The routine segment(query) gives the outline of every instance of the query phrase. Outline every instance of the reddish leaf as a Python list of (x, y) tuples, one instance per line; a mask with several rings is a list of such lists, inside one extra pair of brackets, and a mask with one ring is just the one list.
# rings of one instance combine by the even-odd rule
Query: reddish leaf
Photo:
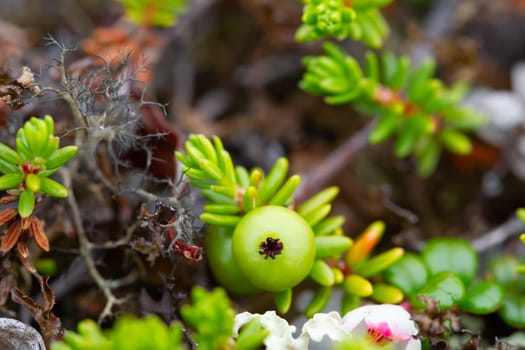
[(13, 248), (17, 242), (20, 237), (21, 232), (21, 228), (20, 221), (16, 221), (10, 225), (7, 232), (3, 238), (1, 244), (1, 248), (4, 253), (7, 252)]
[(32, 216), (30, 229), (31, 233), (33, 236), (37, 245), (43, 250), (47, 252), (50, 250), (49, 242), (44, 230), (43, 221), (42, 221), (37, 218), (33, 216)]

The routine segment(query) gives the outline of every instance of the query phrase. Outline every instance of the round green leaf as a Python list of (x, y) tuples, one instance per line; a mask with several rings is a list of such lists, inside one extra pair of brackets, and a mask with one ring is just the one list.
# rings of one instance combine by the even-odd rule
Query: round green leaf
[(461, 309), (476, 314), (487, 314), (496, 311), (502, 304), (504, 297), (504, 290), (497, 282), (485, 280), (472, 286), (467, 291), (465, 297), (461, 300), (460, 305)]
[(18, 205), (18, 209), (19, 215), (23, 218), (28, 217), (32, 212), (34, 208), (35, 200), (34, 193), (29, 190), (24, 190), (26, 191), (21, 192), (19, 199)]
[[(460, 301), (463, 297), (465, 293), (465, 288), (460, 278), (454, 273), (447, 271), (443, 271), (431, 277), (422, 290), (418, 293), (419, 295), (430, 296), (438, 301), (441, 310), (449, 309)], [(424, 307), (421, 301), (415, 301), (413, 305), (417, 306)]]
[(489, 262), (488, 268), (493, 278), (499, 283), (505, 286), (513, 286), (519, 281), (520, 275), (517, 270), (517, 266), (520, 265), (520, 261), (517, 257), (509, 255), (498, 255)]
[(424, 286), (428, 279), (428, 274), (424, 263), (420, 257), (412, 253), (406, 253), (402, 258), (383, 272), (384, 276), (389, 283), (397, 287), (406, 295), (413, 296)]
[(422, 257), (431, 275), (444, 271), (449, 271), (453, 272), (459, 276), (465, 285), (469, 285), (476, 275), (478, 268), (479, 260), (477, 254), (468, 241), (457, 238), (438, 238), (430, 241), (424, 248), (422, 252)]
[(502, 307), (499, 312), (500, 316), (502, 317), (505, 322), (514, 327), (518, 327), (520, 328), (525, 327), (525, 295), (518, 295), (512, 294), (506, 296)]

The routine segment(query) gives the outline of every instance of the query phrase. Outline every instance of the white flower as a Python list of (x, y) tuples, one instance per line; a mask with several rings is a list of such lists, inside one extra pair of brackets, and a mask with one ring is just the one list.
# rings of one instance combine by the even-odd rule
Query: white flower
[(348, 332), (357, 336), (362, 336), (366, 335), (377, 343), (382, 344), (389, 342), (393, 345), (396, 350), (417, 350), (421, 349), (421, 342), (413, 338), (418, 332), (414, 322), (411, 319), (411, 315), (405, 309), (398, 305), (386, 304), (381, 304), (377, 305), (368, 305), (357, 308), (347, 313), (342, 320), (342, 327)]
[(332, 341), (340, 341), (349, 336), (348, 333), (342, 326), (342, 319), (338, 312), (333, 311), (328, 313), (317, 313), (303, 325), (301, 337), (307, 336), (315, 342), (320, 342), (326, 334)]
[(288, 324), (286, 320), (280, 317), (273, 311), (268, 311), (263, 314), (252, 314), (248, 312), (237, 314), (235, 318), (233, 333), (235, 339), (238, 335), (240, 328), (256, 317), (264, 328), (271, 332), (264, 341), (267, 349), (290, 350), (307, 350), (309, 341), (321, 342), (325, 334), (331, 341), (338, 342), (348, 337), (366, 337), (380, 345), (390, 344), (396, 350), (421, 350), (421, 341), (414, 338), (418, 331), (408, 312), (399, 305), (383, 304), (380, 305), (369, 305), (360, 307), (349, 312), (343, 318), (335, 311), (327, 313), (317, 313), (303, 325), (301, 333), (298, 338), (293, 337), (297, 327)]
[(308, 337), (304, 337), (294, 338), (292, 334), (296, 332), (296, 327), (288, 324), (286, 320), (278, 316), (275, 311), (268, 311), (263, 314), (252, 314), (248, 312), (245, 312), (235, 315), (233, 334), (237, 338), (240, 328), (254, 318), (258, 319), (264, 328), (270, 331), (270, 333), (264, 341), (264, 343), (268, 349), (297, 350), (303, 350), (308, 348)]

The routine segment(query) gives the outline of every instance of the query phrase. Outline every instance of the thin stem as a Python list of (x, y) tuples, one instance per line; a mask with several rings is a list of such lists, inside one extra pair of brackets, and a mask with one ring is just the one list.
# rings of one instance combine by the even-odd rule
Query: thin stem
[(355, 157), (360, 152), (365, 148), (368, 143), (368, 135), (375, 123), (371, 121), (363, 128), (351, 137), (336, 149), (315, 168), (307, 174), (302, 176), (301, 184), (296, 191), (294, 197), (297, 202), (301, 202), (326, 185), (336, 174), (347, 166)]
[(513, 236), (517, 236), (523, 232), (524, 232), (525, 228), (524, 224), (515, 216), (513, 216), (499, 226), (485, 233), (479, 237), (471, 241), (471, 243), (477, 252), (482, 252), (487, 250), (493, 247), (503, 243), (508, 239)]
[(111, 286), (115, 287), (114, 283), (110, 283), (104, 279), (97, 269), (95, 261), (92, 255), (92, 245), (87, 237), (80, 212), (72, 187), (71, 173), (67, 168), (63, 168), (61, 171), (64, 186), (68, 189), (68, 195), (67, 200), (71, 209), (73, 222), (79, 242), (79, 250), (86, 263), (89, 272), (97, 285), (103, 293), (106, 298), (106, 304), (98, 319), (99, 323), (107, 317), (111, 316), (113, 306), (124, 303), (127, 299), (125, 298), (118, 298), (112, 293)]

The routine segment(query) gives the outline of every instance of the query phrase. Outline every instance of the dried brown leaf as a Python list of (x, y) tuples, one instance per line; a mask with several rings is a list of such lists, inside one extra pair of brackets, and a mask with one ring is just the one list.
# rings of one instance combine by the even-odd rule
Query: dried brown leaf
[(9, 221), (17, 215), (18, 211), (16, 208), (8, 208), (1, 211), (0, 212), (0, 225), (3, 225)]
[(17, 247), (17, 251), (20, 257), (27, 259), (29, 256), (29, 250), (26, 243), (22, 241), (21, 241), (15, 246)]
[(25, 217), (21, 219), (21, 229), (23, 230), (27, 230), (29, 227), (31, 223), (31, 216), (27, 217)]
[(30, 297), (23, 294), (16, 288), (12, 289), (11, 296), (13, 301), (27, 307), (30, 311), (40, 327), (41, 332), (47, 344), (49, 344), (55, 341), (61, 341), (64, 337), (64, 329), (59, 318), (51, 311), (54, 305), (55, 297), (53, 291), (48, 284), (48, 277), (43, 277), (37, 274), (35, 274), (39, 281), (42, 295), (42, 303), (40, 304)]
[(17, 221), (13, 223), (9, 226), (9, 227), (6, 234), (4, 236), (1, 243), (1, 249), (4, 253), (7, 252), (13, 248), (17, 242), (19, 238), (21, 233), (21, 228), (20, 223), (21, 222)]
[[(18, 259), (26, 269), (28, 271), (32, 273), (36, 273), (36, 269), (33, 263), (29, 257), (29, 250), (27, 250), (27, 245), (23, 242), (19, 242), (16, 246), (18, 255)], [(28, 252), (23, 252), (24, 248), (24, 246), (27, 251)], [(23, 254), (27, 254), (28, 255), (23, 255)], [(19, 251), (22, 250), (22, 252)]]
[(37, 245), (43, 250), (47, 252), (50, 250), (49, 242), (44, 230), (44, 226), (42, 221), (37, 218), (32, 216), (30, 229), (31, 233), (33, 236)]
[(0, 204), (8, 204), (14, 202), (19, 197), (12, 195), (6, 195), (8, 196), (1, 197), (0, 200)]

